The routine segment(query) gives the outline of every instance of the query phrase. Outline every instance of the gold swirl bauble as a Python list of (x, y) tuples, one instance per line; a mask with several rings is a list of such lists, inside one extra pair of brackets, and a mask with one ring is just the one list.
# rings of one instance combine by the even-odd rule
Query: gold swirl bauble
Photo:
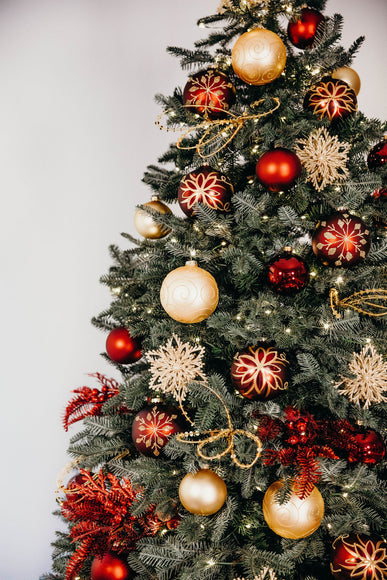
[(355, 93), (356, 95), (359, 93), (361, 86), (361, 81), (359, 76), (355, 70), (347, 66), (343, 66), (335, 70), (332, 74), (332, 78), (341, 80), (347, 83), (350, 87)]
[(185, 265), (170, 272), (163, 281), (160, 292), (160, 300), (163, 307), (170, 317), (180, 322), (189, 324), (200, 322), (207, 318), (213, 313), (217, 306), (219, 298), (218, 286), (213, 276), (205, 270), (199, 267), (195, 261), (187, 261)]
[[(166, 236), (172, 230), (164, 225), (156, 222), (152, 216), (142, 209), (140, 208), (136, 210), (134, 217), (134, 224), (136, 229), (139, 234), (148, 239), (159, 239)], [(158, 196), (152, 196), (152, 200), (150, 202), (143, 204), (144, 207), (148, 207), (162, 214), (168, 214), (172, 213), (168, 206), (159, 200)]]
[(278, 78), (284, 69), (286, 62), (286, 48), (280, 37), (272, 31), (261, 28), (257, 28), (243, 34), (236, 42), (232, 50), (232, 66), (236, 74), (245, 82), (252, 85), (263, 85), (271, 82)]
[(312, 491), (305, 499), (301, 499), (293, 492), (289, 500), (285, 503), (281, 504), (276, 502), (276, 494), (283, 486), (282, 481), (277, 481), (270, 486), (265, 494), (263, 502), (263, 513), (266, 523), (275, 533), (284, 538), (295, 539), (299, 539), (307, 537), (316, 531), (320, 525), (324, 514), (324, 501), (318, 489), (314, 486)]
[(223, 505), (227, 497), (227, 489), (225, 483), (221, 477), (211, 470), (207, 469), (202, 469), (194, 474), (188, 473), (182, 480), (179, 487), (179, 497), (182, 504), (190, 513), (207, 516), (216, 513)]

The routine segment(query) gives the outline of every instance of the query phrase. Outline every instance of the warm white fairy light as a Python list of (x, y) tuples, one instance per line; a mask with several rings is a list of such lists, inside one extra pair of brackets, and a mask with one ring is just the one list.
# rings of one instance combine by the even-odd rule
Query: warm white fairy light
[(285, 331), (286, 333), (290, 334), (291, 333), (291, 329), (290, 328), (286, 328)]
[(342, 276), (338, 276), (337, 280), (336, 278), (336, 283), (339, 284), (343, 283), (344, 280)]
[(113, 287), (115, 288), (111, 288), (111, 290), (112, 294), (117, 295), (118, 295), (122, 292), (122, 288), (120, 287)]
[(195, 249), (191, 249), (190, 252), (190, 254), (191, 258), (195, 258), (196, 256), (196, 251)]
[(211, 559), (207, 561), (208, 566), (212, 567), (213, 566), (217, 563), (216, 562), (215, 560), (211, 558)]
[(152, 313), (152, 309), (148, 308), (150, 309), (147, 309), (147, 313), (150, 314)]
[(177, 240), (175, 237), (171, 238), (170, 242), (171, 241), (173, 243), (177, 243)]
[(323, 324), (324, 329), (328, 329), (330, 328), (330, 324), (326, 322), (324, 323)]
[(272, 311), (268, 309), (269, 310), (265, 310), (265, 313), (268, 315), (270, 315)]
[(367, 338), (366, 341), (368, 344), (371, 343), (371, 338)]
[(261, 219), (266, 220), (270, 218), (266, 215), (265, 215), (261, 217), (263, 218)]
[(253, 526), (250, 524), (251, 523), (247, 524), (244, 526), (248, 529), (249, 529)]
[(316, 275), (316, 272), (312, 271), (311, 273), (310, 271), (310, 275), (313, 277), (317, 276)]

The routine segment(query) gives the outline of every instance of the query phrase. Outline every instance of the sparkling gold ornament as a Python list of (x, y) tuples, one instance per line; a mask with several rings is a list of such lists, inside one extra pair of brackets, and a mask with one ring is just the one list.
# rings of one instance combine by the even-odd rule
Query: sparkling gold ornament
[(265, 520), (268, 525), (275, 533), (284, 538), (297, 539), (307, 537), (317, 530), (321, 523), (324, 513), (324, 501), (318, 489), (314, 486), (312, 491), (305, 499), (301, 500), (293, 491), (289, 500), (285, 503), (281, 504), (276, 501), (276, 494), (283, 486), (282, 481), (277, 481), (270, 486), (265, 494), (263, 502), (263, 513)]
[(341, 80), (346, 82), (355, 93), (356, 95), (359, 93), (361, 86), (361, 81), (359, 76), (355, 70), (347, 66), (343, 66), (335, 70), (332, 74), (332, 78)]
[(218, 286), (213, 276), (208, 272), (198, 266), (196, 261), (191, 260), (186, 262), (185, 266), (177, 268), (169, 273), (164, 280), (161, 287), (160, 294), (161, 304), (170, 317), (180, 322), (189, 324), (200, 322), (207, 318), (213, 313), (217, 306), (219, 297)]
[(272, 82), (281, 75), (286, 63), (286, 49), (284, 44), (278, 35), (271, 31), (263, 28), (256, 28), (245, 33), (237, 40), (232, 50), (232, 65), (235, 73), (245, 82), (252, 85), (263, 85)]
[(227, 489), (225, 483), (221, 477), (211, 470), (207, 469), (202, 469), (194, 474), (188, 473), (182, 480), (179, 487), (179, 494), (180, 500), (184, 507), (190, 512), (197, 515), (210, 515), (216, 513), (223, 505), (227, 496)]
[[(134, 217), (134, 224), (136, 229), (139, 234), (148, 239), (159, 239), (166, 236), (172, 230), (165, 225), (158, 223), (152, 216), (142, 209), (140, 208), (136, 210)], [(162, 214), (170, 214), (171, 212), (169, 207), (159, 200), (158, 196), (153, 196), (150, 202), (143, 204), (144, 206), (154, 210)]]

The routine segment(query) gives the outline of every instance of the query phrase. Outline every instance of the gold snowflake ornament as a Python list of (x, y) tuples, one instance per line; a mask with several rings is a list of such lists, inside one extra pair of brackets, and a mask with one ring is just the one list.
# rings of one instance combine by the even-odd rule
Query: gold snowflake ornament
[(321, 191), (328, 185), (347, 178), (349, 174), (346, 164), (348, 158), (349, 144), (340, 142), (336, 136), (330, 136), (325, 126), (310, 134), (307, 139), (298, 140), (294, 150), (301, 162), (307, 173), (307, 181), (311, 182), (317, 191)]
[(341, 380), (333, 386), (338, 389), (340, 394), (347, 395), (350, 401), (360, 406), (362, 401), (365, 410), (373, 403), (387, 402), (387, 396), (383, 394), (387, 392), (387, 363), (371, 344), (367, 344), (360, 353), (354, 353), (353, 359), (348, 367), (352, 377), (345, 377), (340, 375)]
[(204, 347), (187, 343), (183, 343), (177, 335), (173, 334), (171, 338), (167, 341), (166, 345), (161, 346), (158, 350), (149, 351), (144, 355), (150, 364), (150, 369), (152, 376), (149, 386), (154, 390), (160, 390), (164, 393), (170, 393), (179, 401), (185, 400), (186, 394), (186, 387), (188, 382), (199, 378), (206, 382), (207, 378), (203, 371), (204, 362), (203, 357), (205, 351)]

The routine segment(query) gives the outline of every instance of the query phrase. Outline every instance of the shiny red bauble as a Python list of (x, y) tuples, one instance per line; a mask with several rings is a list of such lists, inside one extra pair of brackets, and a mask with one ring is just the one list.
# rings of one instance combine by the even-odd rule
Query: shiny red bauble
[(279, 147), (265, 152), (259, 159), (256, 166), (256, 174), (259, 182), (271, 191), (276, 192), (286, 190), (293, 186), (297, 178), (300, 176), (302, 169), (301, 163), (297, 155), (292, 151), (285, 148)]
[(387, 576), (387, 543), (381, 538), (377, 539), (358, 534), (350, 534), (341, 536), (334, 541), (332, 546), (333, 550), (330, 566), (332, 575), (336, 580), (384, 580)]
[(231, 375), (232, 381), (242, 396), (248, 399), (255, 400), (271, 399), (276, 397), (282, 393), (288, 386), (287, 377), (287, 369), (288, 363), (285, 354), (272, 347), (258, 345), (248, 347), (245, 351), (238, 352), (234, 358), (231, 368)]
[(161, 405), (155, 405), (147, 407), (138, 412), (134, 419), (132, 427), (132, 439), (136, 448), (141, 454), (152, 457), (158, 457), (165, 446), (173, 435), (182, 432), (182, 424), (176, 411)]
[(373, 147), (368, 155), (367, 160), (368, 169), (372, 170), (376, 169), (382, 166), (387, 163), (387, 138), (377, 144)]
[(322, 27), (322, 25), (325, 20), (324, 16), (316, 10), (306, 7), (301, 9), (301, 13), (299, 18), (296, 18), (290, 21), (288, 27), (288, 36), (292, 44), (298, 48), (302, 49), (311, 48), (315, 42), (317, 30)]
[(101, 558), (96, 556), (94, 559), (91, 566), (91, 580), (130, 580), (133, 576), (125, 560), (121, 557), (108, 552)]
[(367, 225), (359, 218), (344, 212), (337, 212), (328, 218), (318, 223), (315, 231), (312, 237), (312, 245), (315, 255), (326, 265), (339, 266), (344, 267), (351, 266), (365, 259), (370, 249), (371, 243), (370, 231)]
[(236, 97), (236, 91), (235, 87), (226, 74), (215, 69), (209, 69), (192, 75), (186, 84), (183, 93), (183, 103), (188, 110), (210, 119), (214, 119), (224, 117), (229, 108), (235, 103)]
[(383, 459), (385, 455), (386, 449), (383, 439), (377, 432), (371, 429), (365, 429), (358, 433), (351, 435), (349, 450), (348, 461), (352, 463), (363, 463), (373, 465), (380, 463)]
[(78, 473), (69, 480), (67, 484), (65, 489), (66, 501), (73, 502), (77, 501), (80, 497), (79, 492), (78, 494), (77, 489), (81, 488), (79, 487), (84, 484), (87, 479), (82, 473)]
[(114, 328), (109, 334), (106, 340), (106, 351), (110, 359), (121, 364), (127, 364), (135, 362), (142, 357), (141, 344), (139, 340), (131, 337), (127, 329), (125, 328)]
[(226, 175), (208, 166), (201, 166), (183, 177), (178, 190), (178, 202), (183, 212), (190, 217), (194, 214), (199, 204), (201, 204), (215, 210), (227, 212), (231, 212), (231, 205), (230, 201), (234, 191), (233, 186)]
[(310, 273), (308, 265), (302, 258), (297, 255), (292, 253), (292, 247), (285, 247), (284, 251), (281, 255), (276, 257), (269, 263), (267, 271), (267, 277), (270, 287), (278, 293), (285, 295), (292, 295), (304, 289), (308, 284), (310, 277)]
[(339, 79), (334, 79), (330, 77), (325, 77), (319, 82), (312, 86), (307, 92), (304, 99), (304, 108), (309, 110), (321, 119), (326, 117), (330, 121), (336, 121), (347, 117), (357, 111), (357, 98), (355, 92), (351, 89), (347, 83)]

